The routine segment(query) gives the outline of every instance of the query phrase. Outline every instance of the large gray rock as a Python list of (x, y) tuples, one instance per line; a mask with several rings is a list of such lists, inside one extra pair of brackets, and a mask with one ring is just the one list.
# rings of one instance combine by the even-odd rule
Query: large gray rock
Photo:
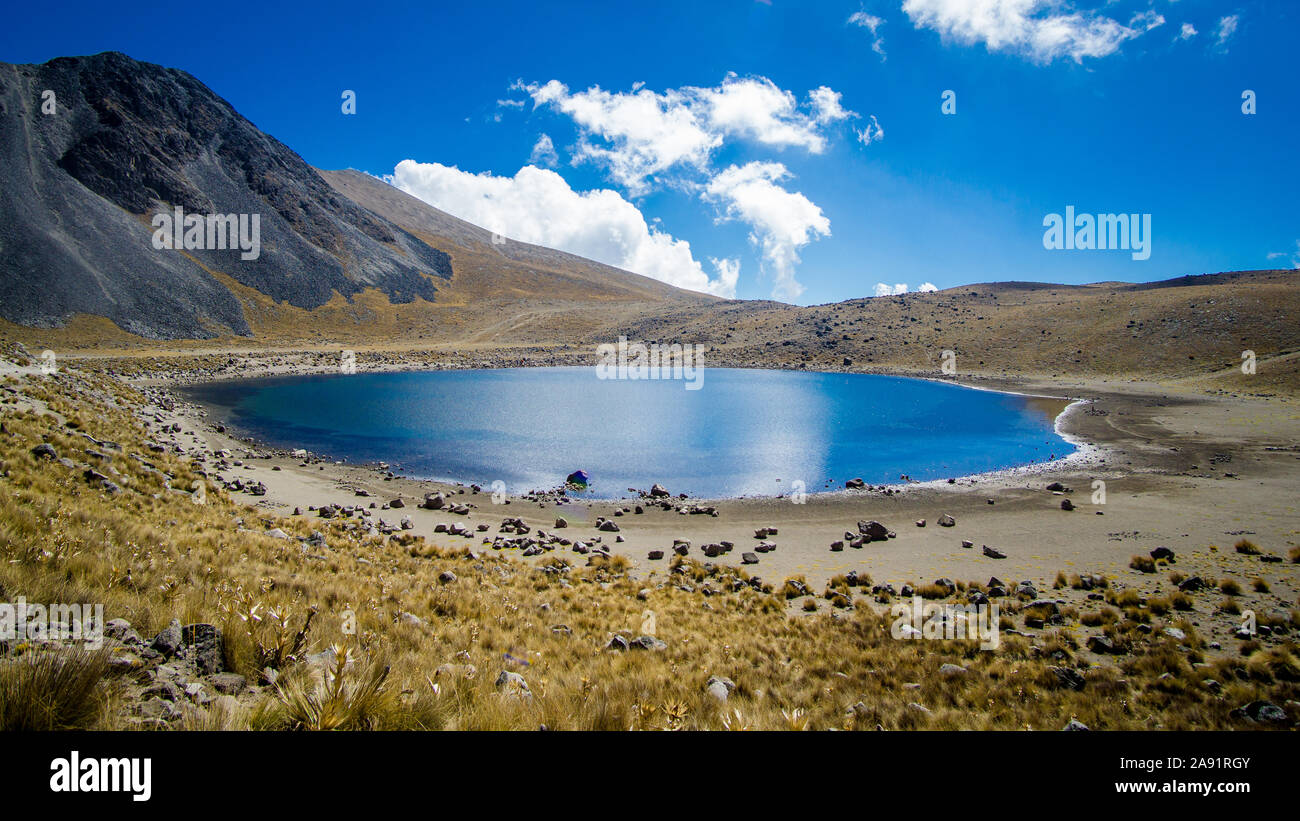
[(178, 619), (172, 619), (168, 626), (158, 633), (150, 644), (152, 649), (169, 657), (175, 654), (181, 648), (183, 641), (182, 628)]
[(857, 526), (860, 534), (869, 538), (874, 541), (881, 541), (887, 539), (889, 533), (888, 528), (878, 521), (870, 520), (872, 521), (859, 521)]
[(519, 674), (508, 671), (501, 671), (495, 682), (497, 689), (508, 695), (512, 695), (527, 699), (531, 698), (531, 692), (525, 679)]
[(716, 676), (711, 676), (708, 681), (705, 688), (706, 692), (718, 701), (723, 702), (727, 701), (731, 692), (735, 690), (735, 684), (729, 678)]

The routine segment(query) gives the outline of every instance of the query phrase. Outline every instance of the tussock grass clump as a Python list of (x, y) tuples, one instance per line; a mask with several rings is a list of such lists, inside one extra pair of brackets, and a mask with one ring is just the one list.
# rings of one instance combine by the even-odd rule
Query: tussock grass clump
[(354, 658), (350, 649), (342, 645), (334, 645), (323, 669), (313, 670), (301, 665), (294, 667), (275, 682), (274, 700), (253, 720), (259, 729), (320, 730), (358, 730), (381, 729), (380, 717), (393, 711), (389, 703), (391, 692), (384, 687), (391, 668), (380, 659), (361, 662)]
[(942, 599), (947, 598), (954, 592), (953, 589), (946, 586), (932, 583), (917, 586), (916, 594), (927, 600), (932, 599)]
[(1138, 591), (1130, 588), (1117, 590), (1115, 589), (1109, 589), (1105, 594), (1105, 600), (1107, 603), (1120, 608), (1136, 608), (1142, 606), (1143, 603), (1142, 598)]
[(776, 593), (787, 600), (812, 595), (805, 576), (801, 574), (785, 579), (781, 587)]
[(1140, 572), (1151, 574), (1156, 572), (1156, 562), (1150, 556), (1138, 554), (1131, 557), (1129, 567)]
[(1235, 543), (1234, 547), (1237, 553), (1247, 555), (1260, 555), (1261, 552), (1257, 546), (1248, 539), (1242, 538)]
[(1229, 578), (1221, 579), (1218, 585), (1218, 589), (1224, 594), (1228, 596), (1237, 596), (1241, 595), (1242, 591), (1240, 584), (1236, 580)]
[(1112, 624), (1118, 620), (1120, 615), (1119, 611), (1109, 607), (1085, 613), (1080, 616), (1080, 623), (1085, 626), (1094, 627)]
[(1290, 547), (1288, 554), (1289, 560), (1293, 563), (1300, 563), (1300, 545)]
[(105, 649), (37, 649), (0, 659), (0, 731), (42, 731), (88, 729), (94, 727), (104, 707), (107, 694), (104, 678), (108, 670), (109, 652)]
[[(1086, 582), (1083, 575), (1077, 574), (1070, 574), (1068, 582), (1070, 588), (1076, 590), (1082, 590), (1095, 589), (1104, 590), (1109, 587), (1109, 580), (1104, 576), (1100, 574), (1088, 574), (1088, 578)], [(1058, 582), (1060, 577), (1058, 574)]]

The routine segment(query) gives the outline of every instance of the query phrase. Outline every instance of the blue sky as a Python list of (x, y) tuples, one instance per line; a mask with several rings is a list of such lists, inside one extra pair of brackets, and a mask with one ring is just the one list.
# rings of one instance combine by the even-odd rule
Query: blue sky
[[(1278, 0), (1215, 3), (1211, 0), (852, 0), (848, 2), (721, 0), (715, 2), (406, 4), (377, 1), (235, 8), (146, 2), (106, 11), (101, 3), (58, 3), (58, 12), (11, 19), (0, 33), (0, 59), (17, 63), (110, 50), (189, 71), (318, 168), (352, 167), (382, 176), (445, 209), (509, 236), (565, 248), (679, 284), (745, 298), (778, 298), (807, 305), (874, 294), (879, 286), (942, 287), (992, 280), (1141, 281), (1216, 271), (1300, 265), (1297, 144), (1300, 103), (1293, 57), (1300, 26), (1300, 4)], [(1124, 250), (1046, 250), (1043, 217), (1066, 209), (1151, 214), (1151, 258), (1137, 261)], [(341, 112), (342, 91), (356, 91), (356, 114)], [(943, 91), (955, 91), (956, 114), (941, 112)], [(1257, 114), (1241, 112), (1246, 89), (1255, 92)]]

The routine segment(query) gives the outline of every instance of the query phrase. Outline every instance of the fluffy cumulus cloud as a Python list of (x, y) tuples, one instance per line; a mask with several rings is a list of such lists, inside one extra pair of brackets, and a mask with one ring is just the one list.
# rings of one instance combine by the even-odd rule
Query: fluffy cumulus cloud
[(916, 28), (927, 28), (963, 44), (982, 44), (989, 50), (1020, 54), (1038, 62), (1048, 62), (1065, 56), (1078, 62), (1087, 57), (1104, 57), (1117, 51), (1123, 43), (1165, 22), (1159, 14), (1139, 14), (1128, 26), (1102, 14), (1074, 9), (1069, 3), (1058, 0), (904, 0), (903, 9)]
[[(638, 82), (627, 91), (610, 91), (594, 86), (577, 92), (555, 79), (544, 83), (517, 81), (511, 89), (528, 95), (535, 109), (546, 108), (571, 119), (579, 134), (571, 161), (595, 165), (632, 197), (639, 197), (663, 186), (689, 192), (718, 207), (721, 219), (747, 223), (764, 272), (772, 277), (774, 298), (794, 299), (804, 291), (795, 276), (801, 247), (829, 234), (829, 219), (805, 195), (787, 190), (780, 182), (790, 176), (783, 163), (755, 162), (719, 171), (712, 163), (715, 153), (732, 140), (775, 151), (795, 149), (815, 155), (826, 151), (836, 128), (862, 116), (844, 106), (841, 93), (822, 85), (800, 97), (761, 76), (742, 77), (730, 72), (716, 87), (691, 86), (655, 91)], [(863, 128), (851, 129), (864, 145), (884, 138), (879, 122), (873, 115)], [(738, 268), (735, 262), (713, 260), (717, 283), (734, 285)], [(881, 21), (854, 21), (874, 31)]]
[(604, 166), (612, 179), (636, 197), (649, 191), (657, 180), (670, 172), (706, 172), (713, 153), (728, 139), (741, 139), (772, 148), (798, 147), (816, 155), (827, 149), (826, 127), (858, 115), (842, 106), (840, 94), (825, 86), (810, 91), (804, 102), (766, 78), (729, 75), (716, 87), (689, 86), (657, 92), (638, 84), (626, 92), (608, 91), (595, 86), (575, 92), (555, 79), (544, 83), (516, 83), (514, 88), (528, 94), (536, 107), (548, 107), (569, 117), (579, 129), (581, 138), (574, 158), (577, 162), (589, 161)]
[[(878, 297), (885, 296), (901, 295), (909, 293), (909, 285), (906, 283), (899, 283), (891, 285), (882, 282), (875, 285), (874, 296)], [(925, 282), (918, 287), (917, 292), (922, 293), (934, 292), (939, 290), (933, 283)]]
[(1180, 33), (1177, 39), (1182, 40), (1189, 40), (1199, 33), (1193, 24), (1184, 22), (1181, 26)]
[(739, 261), (727, 259), (710, 259), (715, 275), (711, 277), (694, 257), (689, 243), (649, 225), (638, 208), (616, 191), (605, 189), (577, 192), (555, 171), (528, 165), (511, 177), (471, 173), (437, 163), (421, 163), (407, 159), (398, 164), (388, 181), (398, 188), (442, 210), (504, 236), (573, 253), (684, 288), (730, 298), (734, 296), (739, 274)]
[(731, 166), (714, 176), (705, 187), (704, 197), (718, 204), (725, 219), (737, 219), (751, 226), (750, 240), (759, 249), (764, 269), (774, 280), (773, 296), (779, 299), (796, 299), (804, 290), (795, 277), (799, 250), (814, 240), (830, 234), (830, 224), (820, 208), (800, 193), (788, 191), (778, 183), (790, 175), (783, 164), (771, 162), (751, 162), (742, 166)]

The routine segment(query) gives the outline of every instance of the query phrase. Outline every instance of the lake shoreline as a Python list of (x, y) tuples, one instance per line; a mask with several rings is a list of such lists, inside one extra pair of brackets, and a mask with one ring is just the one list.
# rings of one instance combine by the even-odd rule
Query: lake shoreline
[[(1232, 543), (1243, 532), (1273, 553), (1285, 555), (1300, 529), (1292, 499), (1300, 496), (1300, 455), (1290, 449), (1300, 437), (1300, 414), (1291, 400), (1213, 395), (1152, 383), (979, 376), (958, 381), (976, 387), (1075, 399), (1056, 420), (1058, 430), (1090, 446), (1075, 458), (988, 475), (894, 487), (902, 492), (844, 491), (811, 494), (801, 506), (779, 496), (688, 502), (716, 509), (717, 515), (685, 515), (643, 504), (644, 514), (630, 512), (637, 502), (581, 500), (564, 506), (514, 496), (503, 506), (463, 485), (391, 477), (373, 466), (301, 461), (218, 433), (198, 408), (179, 405), (173, 415), (194, 438), (175, 433), (175, 442), (210, 452), (224, 448), (244, 457), (248, 470), (227, 474), (266, 483), (265, 497), (235, 495), (267, 513), (315, 518), (312, 507), (378, 503), (375, 514), (391, 523), (410, 515), (413, 533), (442, 546), (489, 549), (480, 536), (492, 536), (504, 517), (518, 517), (535, 530), (553, 531), (557, 516), (569, 521), (564, 534), (627, 556), (647, 579), (665, 572), (668, 562), (646, 559), (651, 551), (668, 551), (676, 538), (690, 540), (695, 556), (703, 543), (730, 541), (737, 547), (720, 561), (737, 565), (759, 528), (777, 527), (776, 547), (748, 569), (774, 581), (801, 574), (814, 586), (851, 569), (897, 585), (942, 577), (986, 581), (990, 575), (1034, 582), (1046, 590), (1058, 571), (1103, 573), (1154, 596), (1162, 579), (1128, 569), (1129, 558), (1163, 545), (1177, 551), (1181, 572), (1218, 573), (1224, 556), (1209, 546)], [(1268, 580), (1279, 604), (1296, 601), (1300, 591), (1294, 564), (1255, 564), (1249, 570)], [(881, 520), (897, 537), (857, 549), (830, 550), (858, 521)], [(440, 491), (470, 507), (466, 516), (417, 507), (426, 494)], [(438, 524), (492, 528), (469, 539), (435, 532)], [(594, 529), (599, 516), (619, 523), (617, 535)], [(957, 519), (952, 529), (935, 526), (942, 513)], [(1094, 481), (1106, 482), (1103, 502), (1095, 503)], [(1230, 632), (1230, 620), (1215, 615), (1207, 620)], [(397, 497), (406, 502), (401, 512), (382, 509)], [(1006, 556), (1005, 560), (983, 556), (984, 544)], [(1045, 490), (1053, 481), (1071, 489), (1069, 494)], [(1079, 595), (1069, 590), (1053, 592), (1065, 602)], [(1065, 497), (1072, 499), (1074, 511), (1060, 509)]]
[[(1105, 453), (1104, 448), (1066, 430), (1066, 417), (1076, 408), (1087, 404), (1089, 400), (1051, 394), (967, 384), (958, 379), (886, 373), (864, 373), (855, 375), (909, 379), (985, 392), (1066, 403), (1053, 418), (1053, 433), (1075, 449), (1070, 453), (1057, 458), (923, 480), (903, 479), (867, 483), (897, 494), (919, 487), (947, 487), (955, 483), (1020, 477), (1084, 466), (1095, 461)], [(237, 375), (215, 380), (189, 379), (143, 382), (139, 384), (167, 385), (227, 428), (230, 438), (257, 448), (288, 452), (304, 447), (304, 443), (285, 437), (280, 445), (258, 437), (230, 415), (231, 409), (196, 396), (195, 387), (213, 382), (250, 384), (312, 376), (337, 375), (334, 371), (310, 370), (260, 375)], [(353, 461), (326, 449), (306, 449), (313, 457), (363, 468), (390, 471), (402, 480), (458, 487), (471, 487), (488, 483), (463, 477), (422, 475), (375, 459)], [(691, 503), (714, 504), (742, 500), (776, 500), (787, 498), (788, 493), (749, 493), (726, 495), (688, 494)], [(459, 369), (377, 368), (357, 373), (396, 373), (500, 371), (579, 366), (538, 366), (526, 368), (475, 368)], [(581, 501), (615, 503), (636, 500), (642, 496), (627, 490), (606, 496), (595, 496), (573, 491), (573, 498)], [(847, 488), (840, 479), (840, 487), (805, 490), (806, 495), (822, 497), (835, 494), (862, 495), (859, 491)], [(551, 487), (537, 486), (512, 495), (555, 492), (564, 489), (558, 485)], [(793, 371), (777, 368), (766, 368), (760, 370), (783, 373), (840, 374), (835, 371)], [(643, 493), (652, 485), (667, 480), (662, 476), (648, 476), (641, 483)]]

